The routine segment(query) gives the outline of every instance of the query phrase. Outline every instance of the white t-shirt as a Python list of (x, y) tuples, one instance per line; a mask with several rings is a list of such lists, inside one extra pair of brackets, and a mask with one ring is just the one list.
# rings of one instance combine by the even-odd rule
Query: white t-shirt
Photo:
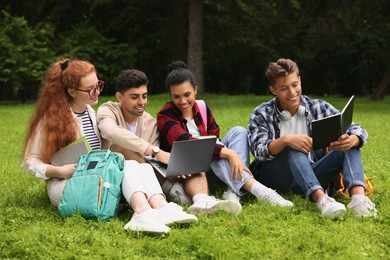
[(295, 115), (291, 117), (291, 119), (287, 121), (285, 120), (281, 120), (279, 124), (280, 132), (280, 136), (283, 136), (287, 134), (301, 134), (308, 135), (307, 130), (306, 120), (305, 116), (299, 116), (297, 112)]
[(138, 117), (134, 126), (131, 125), (126, 122), (126, 126), (129, 131), (134, 134), (136, 134), (136, 131), (138, 123)]
[(195, 123), (194, 119), (187, 119), (186, 117), (187, 122), (186, 124), (189, 132), (192, 136), (197, 137), (195, 136), (200, 136), (201, 134), (196, 124)]

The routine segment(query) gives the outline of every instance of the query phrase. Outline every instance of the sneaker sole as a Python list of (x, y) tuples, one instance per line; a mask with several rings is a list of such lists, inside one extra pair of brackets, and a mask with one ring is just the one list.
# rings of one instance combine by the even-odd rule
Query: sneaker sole
[(224, 211), (228, 213), (230, 213), (236, 216), (241, 212), (242, 208), (241, 204), (238, 202), (230, 200), (227, 201), (222, 203), (219, 203), (218, 206), (218, 210)]
[(323, 215), (326, 217), (332, 219), (337, 219), (341, 217), (346, 215), (346, 210), (342, 209), (338, 209), (340, 210), (337, 210), (327, 215)]
[(272, 206), (288, 207), (293, 207), (294, 205), (291, 201), (291, 205), (290, 203), (280, 204), (269, 200), (265, 198), (266, 199), (258, 199), (258, 201), (262, 203), (271, 205)]
[(242, 208), (241, 204), (237, 202), (233, 201), (225, 201), (217, 204), (212, 207), (208, 208), (196, 207), (192, 206), (188, 208), (187, 212), (197, 214), (201, 213), (208, 214), (212, 214), (218, 211), (224, 211), (228, 213), (230, 213), (236, 216), (241, 212)]
[(181, 224), (191, 224), (196, 223), (198, 219), (190, 218), (186, 219), (182, 219), (174, 220), (168, 223), (163, 223), (166, 225)]
[(164, 230), (156, 228), (150, 227), (141, 226), (132, 224), (128, 225), (125, 225), (124, 229), (127, 230), (135, 231), (140, 232), (145, 232), (159, 234), (168, 234), (170, 231), (170, 229), (164, 229)]

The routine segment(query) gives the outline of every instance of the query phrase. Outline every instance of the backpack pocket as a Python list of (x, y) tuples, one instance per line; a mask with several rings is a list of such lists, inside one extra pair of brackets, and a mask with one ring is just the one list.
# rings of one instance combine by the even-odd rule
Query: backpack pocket
[(105, 182), (104, 181), (102, 191), (103, 189), (100, 208), (99, 217), (99, 219), (103, 220), (107, 220), (117, 215), (118, 208), (121, 196), (121, 188), (118, 186), (111, 183)]
[(69, 179), (64, 190), (62, 199), (58, 209), (59, 214), (63, 217), (67, 217), (71, 216), (76, 213), (78, 213), (86, 218), (95, 218), (98, 214), (100, 206), (102, 202), (103, 185), (101, 175), (79, 175), (81, 176), (76, 176)]

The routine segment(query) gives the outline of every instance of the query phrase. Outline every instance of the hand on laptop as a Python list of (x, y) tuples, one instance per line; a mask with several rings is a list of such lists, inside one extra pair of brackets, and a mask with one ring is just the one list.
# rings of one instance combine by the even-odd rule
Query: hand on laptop
[(155, 157), (156, 159), (162, 163), (167, 164), (167, 166), (170, 158), (170, 153), (168, 152), (166, 152), (162, 150), (160, 150)]
[(184, 174), (179, 176), (176, 178), (182, 179), (186, 179), (191, 177), (191, 174)]

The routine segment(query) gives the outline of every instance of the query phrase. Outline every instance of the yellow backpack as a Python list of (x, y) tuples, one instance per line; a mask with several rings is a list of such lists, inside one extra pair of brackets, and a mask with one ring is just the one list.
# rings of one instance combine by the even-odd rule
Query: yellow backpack
[[(335, 193), (335, 195), (344, 198), (349, 199), (350, 195), (348, 189), (345, 184), (343, 171), (342, 173), (342, 170), (334, 179), (333, 183), (330, 185), (334, 187), (330, 187), (331, 191)], [(373, 178), (368, 178), (364, 173), (364, 180), (366, 188), (365, 193), (366, 197), (372, 194), (374, 190), (371, 180), (373, 180)], [(327, 147), (325, 150), (325, 154), (326, 154), (330, 151)], [(334, 190), (331, 189), (334, 188)]]
[[(335, 195), (341, 197), (346, 198), (346, 199), (350, 198), (350, 195), (344, 181), (344, 176), (343, 172), (340, 172), (338, 176), (336, 176), (334, 181)], [(368, 196), (372, 194), (374, 190), (372, 183), (371, 185), (371, 180), (374, 178), (368, 178), (365, 174), (364, 176), (364, 180), (366, 188), (365, 193), (366, 196)]]

